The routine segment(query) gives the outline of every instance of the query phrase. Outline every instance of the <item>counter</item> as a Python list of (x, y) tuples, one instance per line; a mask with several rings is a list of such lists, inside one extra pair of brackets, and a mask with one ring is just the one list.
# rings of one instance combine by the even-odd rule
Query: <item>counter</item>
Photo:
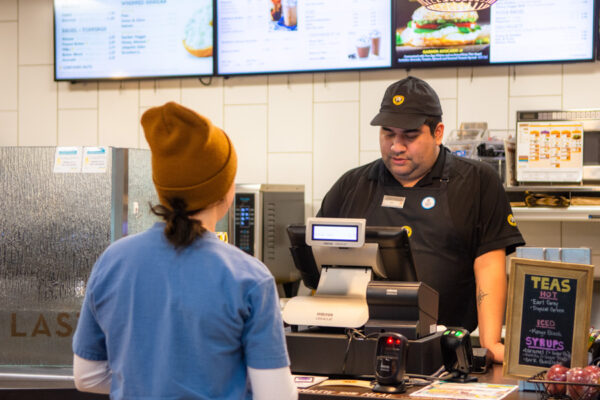
[[(53, 400), (69, 400), (74, 399), (97, 400), (108, 400), (108, 396), (78, 392), (73, 385), (72, 371), (68, 368), (61, 369), (31, 368), (19, 370), (8, 367), (0, 367), (0, 397), (4, 400), (32, 400), (36, 399)], [(342, 386), (328, 386), (321, 389), (317, 386), (300, 390), (299, 400), (328, 400), (377, 398), (384, 399), (397, 399), (408, 398), (411, 392), (418, 390), (422, 387), (409, 388), (405, 394), (382, 394), (374, 393), (366, 388)], [(483, 375), (473, 375), (478, 377), (480, 382), (489, 382), (507, 384), (518, 384), (518, 380), (502, 377), (502, 365), (495, 365), (488, 373)], [(517, 399), (530, 400), (539, 398), (535, 392), (516, 392), (510, 394), (506, 399), (511, 400)]]
[[(302, 400), (343, 400), (372, 398), (387, 399), (403, 399), (410, 398), (410, 393), (418, 390), (422, 388), (421, 386), (408, 389), (406, 393), (400, 394), (385, 394), (375, 393), (366, 388), (343, 386), (326, 386), (319, 390), (318, 385), (308, 388), (299, 390), (300, 394), (299, 399)], [(517, 385), (519, 380), (511, 378), (504, 378), (502, 372), (502, 365), (494, 365), (492, 369), (487, 373), (482, 375), (476, 374), (472, 375), (479, 378), (478, 382), (489, 382), (493, 383)], [(512, 400), (519, 399), (528, 400), (538, 399), (538, 394), (535, 392), (520, 392), (517, 390), (504, 399)], [(419, 397), (413, 397), (411, 398), (424, 400), (427, 398)]]

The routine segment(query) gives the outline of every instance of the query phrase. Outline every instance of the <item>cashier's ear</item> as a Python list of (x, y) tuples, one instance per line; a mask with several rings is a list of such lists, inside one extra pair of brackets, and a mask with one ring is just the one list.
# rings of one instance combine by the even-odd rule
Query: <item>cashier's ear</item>
[(434, 132), (434, 137), (437, 145), (439, 145), (442, 143), (444, 130), (444, 124), (441, 122), (437, 124), (437, 125)]

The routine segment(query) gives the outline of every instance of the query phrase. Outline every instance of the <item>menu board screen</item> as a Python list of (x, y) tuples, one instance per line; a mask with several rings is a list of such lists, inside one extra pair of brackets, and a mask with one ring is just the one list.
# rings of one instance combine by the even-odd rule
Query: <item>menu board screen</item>
[(224, 75), (333, 70), (383, 68), (391, 66), (391, 4), (389, 0), (350, 0), (342, 2), (327, 0), (217, 0), (217, 74)]
[(550, 0), (542, 1), (504, 0), (498, 1), (489, 8), (477, 11), (461, 11), (461, 3), (452, 3), (447, 6), (453, 10), (445, 12), (430, 11), (413, 0), (394, 0), (394, 13), (393, 28), (395, 32), (393, 58), (393, 66), (399, 68), (453, 65), (481, 65), (594, 60), (594, 0)]
[(213, 11), (212, 0), (54, 0), (55, 80), (118, 79), (150, 77), (213, 75)]
[(518, 182), (580, 182), (583, 176), (583, 123), (574, 121), (549, 121), (536, 123), (520, 122), (517, 125), (516, 170)]

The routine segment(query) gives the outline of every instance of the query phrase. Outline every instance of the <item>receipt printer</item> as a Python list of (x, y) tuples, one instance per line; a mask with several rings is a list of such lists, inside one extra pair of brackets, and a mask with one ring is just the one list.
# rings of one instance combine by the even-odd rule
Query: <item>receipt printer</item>
[(394, 332), (400, 333), (410, 340), (422, 338), (436, 332), (438, 313), (438, 292), (422, 282), (372, 281), (367, 288), (367, 301), (369, 312), (369, 320), (365, 326), (365, 333)]

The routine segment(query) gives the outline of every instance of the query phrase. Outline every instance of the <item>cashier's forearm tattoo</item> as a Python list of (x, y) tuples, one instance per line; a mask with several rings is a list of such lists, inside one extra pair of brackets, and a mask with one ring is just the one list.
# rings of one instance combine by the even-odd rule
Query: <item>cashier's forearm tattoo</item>
[(482, 302), (484, 297), (485, 297), (489, 294), (484, 292), (483, 292), (480, 288), (477, 297), (477, 304), (480, 305), (481, 305)]

